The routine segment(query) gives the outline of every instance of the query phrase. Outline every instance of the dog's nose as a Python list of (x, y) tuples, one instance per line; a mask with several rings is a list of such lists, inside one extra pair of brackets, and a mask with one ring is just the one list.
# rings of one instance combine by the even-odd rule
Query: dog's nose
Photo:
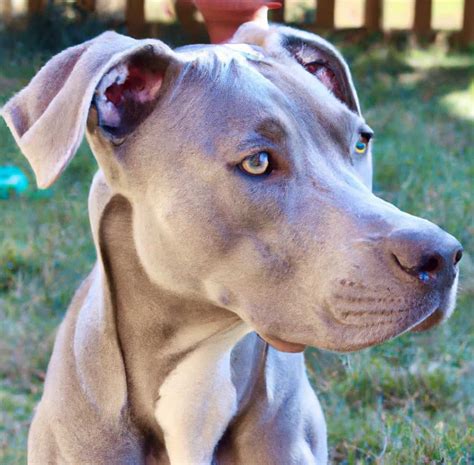
[(437, 228), (436, 229), (418, 230), (404, 229), (398, 230), (389, 235), (386, 244), (388, 251), (392, 256), (394, 264), (408, 274), (417, 278), (423, 282), (447, 286), (451, 286), (456, 276), (458, 264), (462, 257), (463, 251), (461, 244), (452, 236)]

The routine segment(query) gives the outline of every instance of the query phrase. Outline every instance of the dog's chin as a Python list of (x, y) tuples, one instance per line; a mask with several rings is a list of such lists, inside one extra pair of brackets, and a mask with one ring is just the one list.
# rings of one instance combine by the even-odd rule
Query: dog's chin
[(272, 347), (280, 352), (293, 353), (303, 352), (306, 347), (309, 346), (340, 353), (344, 353), (353, 352), (383, 343), (408, 331), (419, 332), (427, 330), (443, 321), (446, 317), (446, 312), (440, 308), (435, 307), (426, 312), (421, 320), (416, 320), (411, 323), (407, 322), (401, 326), (387, 324), (382, 320), (378, 322), (378, 325), (372, 324), (370, 331), (366, 332), (363, 327), (352, 324), (344, 324), (341, 327), (339, 321), (337, 325), (339, 328), (339, 337), (327, 338), (324, 342), (320, 341), (316, 342), (312, 341), (306, 344), (293, 342), (271, 335), (262, 332), (258, 332), (259, 336)]
[(457, 290), (457, 279), (455, 284), (444, 298), (440, 306), (433, 312), (427, 317), (410, 329), (411, 332), (423, 332), (437, 326), (445, 321), (450, 317), (454, 310), (455, 306)]
[(426, 331), (430, 329), (435, 326), (439, 325), (445, 318), (445, 313), (442, 309), (438, 308), (430, 315), (425, 319), (413, 327), (410, 331), (413, 332), (421, 332)]
[(259, 336), (272, 347), (282, 352), (293, 353), (298, 353), (303, 352), (306, 346), (302, 344), (284, 341), (278, 338), (260, 333), (259, 332)]
[[(308, 346), (340, 353), (352, 352), (380, 344), (408, 332), (423, 332), (437, 326), (447, 320), (453, 312), (455, 306), (457, 287), (456, 283), (449, 291), (440, 296), (436, 296), (419, 303), (412, 311), (402, 314), (397, 321), (393, 321), (394, 316), (387, 318), (379, 318), (369, 321), (358, 315), (366, 315), (371, 311), (359, 312), (355, 311), (351, 316), (358, 318), (348, 322), (347, 314), (342, 321), (337, 312), (330, 312), (331, 316), (327, 329), (326, 336), (316, 341), (311, 338), (296, 343), (261, 331), (256, 331), (262, 339), (278, 351), (289, 353), (301, 353)], [(381, 312), (374, 312), (375, 316)]]

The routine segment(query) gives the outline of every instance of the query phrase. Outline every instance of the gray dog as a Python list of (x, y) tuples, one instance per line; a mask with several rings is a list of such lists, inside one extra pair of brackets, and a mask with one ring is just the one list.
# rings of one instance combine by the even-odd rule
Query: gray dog
[(118, 465), (119, 464), (224, 465), (327, 464), (326, 426), (319, 404), (308, 382), (301, 352), (306, 345), (344, 353), (377, 344), (409, 330), (424, 330), (446, 319), (454, 308), (461, 245), (451, 236), (426, 220), (405, 213), (371, 194), (371, 130), (363, 119), (347, 65), (332, 46), (317, 36), (282, 27), (261, 28), (246, 23), (229, 45), (185, 47), (174, 51), (158, 40), (136, 40), (109, 32), (52, 58), (28, 86), (6, 104), (2, 114), (35, 172), (40, 188), (52, 184), (74, 155), (85, 132), (100, 167), (92, 183), (89, 201), (90, 220), (98, 261), (77, 292), (58, 333), (41, 400), (29, 434), (29, 464)]

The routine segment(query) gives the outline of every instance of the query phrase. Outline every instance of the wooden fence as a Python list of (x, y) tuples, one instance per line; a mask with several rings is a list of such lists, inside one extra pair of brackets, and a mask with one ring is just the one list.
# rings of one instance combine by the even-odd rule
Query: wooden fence
[[(141, 35), (145, 29), (146, 22), (145, 13), (145, 0), (125, 0), (125, 17), (130, 35)], [(432, 0), (415, 0), (413, 22), (411, 30), (418, 36), (428, 36), (432, 31)], [(327, 30), (336, 29), (335, 14), (336, 1), (342, 0), (313, 0), (316, 13), (314, 24), (308, 26), (315, 29)], [(368, 32), (382, 31), (382, 24), (384, 0), (365, 0), (363, 28)], [(465, 45), (474, 43), (474, 0), (464, 0), (463, 19), (462, 28), (459, 32), (460, 42)], [(189, 0), (176, 0), (176, 12), (180, 21), (186, 25), (190, 25), (194, 22), (193, 16), (194, 12)], [(45, 8), (46, 0), (27, 0), (27, 10), (29, 14), (39, 13)], [(0, 13), (3, 17), (7, 17), (11, 14), (12, 0), (0, 0)], [(81, 8), (93, 12), (96, 7), (96, 0), (75, 0)], [(285, 1), (283, 0), (283, 8), (272, 12), (274, 21), (283, 22), (285, 15)]]
[[(432, 31), (431, 27), (432, 17), (432, 0), (415, 0), (414, 9), (414, 18), (412, 27), (412, 31), (418, 35), (427, 35)], [(383, 0), (365, 0), (364, 19), (364, 27), (367, 31), (374, 32), (382, 30)], [(317, 13), (315, 23), (316, 26), (325, 29), (335, 29), (335, 0), (319, 0)], [(474, 42), (474, 0), (464, 0), (463, 20), (463, 24), (460, 36), (462, 43), (466, 45)]]

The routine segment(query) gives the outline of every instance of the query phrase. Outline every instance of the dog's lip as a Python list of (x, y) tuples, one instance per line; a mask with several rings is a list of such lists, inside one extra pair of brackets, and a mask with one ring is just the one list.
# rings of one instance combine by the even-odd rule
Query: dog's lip
[(443, 308), (439, 307), (411, 328), (410, 331), (416, 333), (425, 331), (437, 325), (442, 322), (444, 315)]
[(305, 345), (297, 343), (288, 342), (275, 337), (267, 335), (262, 333), (258, 333), (261, 338), (270, 345), (277, 350), (282, 352), (293, 353), (298, 353), (303, 352), (306, 347)]

